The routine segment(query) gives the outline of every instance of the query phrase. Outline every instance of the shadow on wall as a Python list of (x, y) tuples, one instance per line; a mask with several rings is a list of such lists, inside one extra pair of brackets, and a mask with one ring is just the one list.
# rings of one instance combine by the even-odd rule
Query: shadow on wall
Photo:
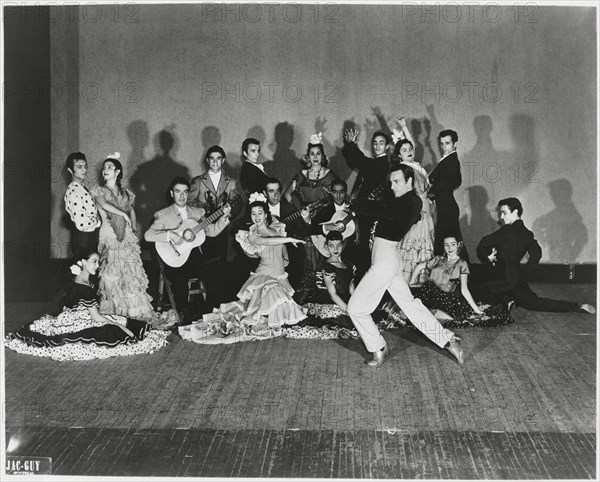
[(548, 257), (553, 262), (563, 263), (576, 261), (588, 241), (588, 232), (582, 221), (582, 217), (577, 210), (572, 200), (573, 188), (570, 181), (566, 179), (558, 179), (548, 183), (549, 195), (555, 206), (553, 210), (535, 220), (532, 228), (540, 244), (548, 247)]
[(493, 125), (491, 117), (487, 115), (475, 116), (473, 123), (473, 127), (476, 137), (476, 142), (472, 149), (461, 156), (463, 178), (464, 184), (482, 184), (487, 187), (489, 196), (493, 203), (510, 195), (518, 195), (525, 185), (519, 181), (520, 168), (509, 151), (499, 151), (494, 147), (492, 137)]
[[(468, 187), (466, 190), (467, 203), (470, 207), (469, 212), (463, 213), (459, 220), (460, 228), (466, 248), (471, 260), (477, 259), (476, 252), (476, 248), (480, 240), (485, 236), (492, 233), (499, 228), (499, 223), (498, 219), (491, 215), (489, 206), (490, 200), (487, 190), (482, 186), (477, 185)], [(495, 207), (495, 202), (491, 202)]]
[[(538, 174), (540, 166), (540, 159), (536, 145), (535, 121), (529, 114), (513, 114), (509, 119), (509, 131), (514, 145), (512, 155), (513, 161), (512, 170), (512, 181), (515, 181), (520, 185), (516, 192), (527, 189), (527, 185), (539, 182)], [(511, 192), (515, 192), (514, 186)]]
[[(338, 138), (331, 144), (324, 135), (323, 138), (323, 145), (325, 152), (332, 153), (327, 156), (329, 159), (329, 168), (348, 184), (348, 193), (352, 192), (352, 187), (356, 178), (356, 172), (348, 166), (346, 160), (342, 154), (342, 149), (344, 146), (344, 131), (358, 128), (354, 119), (346, 119), (342, 125)], [(316, 132), (321, 132), (320, 128), (325, 129), (326, 120), (322, 120), (320, 117), (315, 120), (315, 128)]]
[[(136, 195), (135, 208), (139, 228), (141, 233), (145, 232), (152, 223), (155, 212), (169, 205), (171, 201), (168, 191), (169, 184), (174, 177), (181, 176), (190, 179), (188, 168), (174, 159), (180, 142), (175, 135), (173, 125), (157, 133), (154, 139), (156, 153), (154, 158), (137, 166), (134, 173), (129, 180), (129, 184), (132, 190)], [(136, 150), (136, 145), (132, 144), (132, 155)]]
[(279, 122), (274, 129), (274, 139), (269, 147), (274, 153), (272, 167), (272, 175), (280, 181), (284, 190), (288, 187), (296, 173), (301, 167), (301, 164), (296, 153), (291, 147), (294, 140), (294, 129), (293, 125), (286, 122)]

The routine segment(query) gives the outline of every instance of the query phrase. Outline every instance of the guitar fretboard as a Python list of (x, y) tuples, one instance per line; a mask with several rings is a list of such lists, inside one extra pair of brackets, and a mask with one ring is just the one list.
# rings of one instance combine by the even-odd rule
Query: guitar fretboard
[[(197, 234), (215, 221), (223, 215), (223, 206), (216, 211), (207, 217), (202, 222), (197, 224), (194, 228), (191, 229), (194, 234)], [(232, 208), (239, 202), (239, 196), (237, 196), (229, 203)]]

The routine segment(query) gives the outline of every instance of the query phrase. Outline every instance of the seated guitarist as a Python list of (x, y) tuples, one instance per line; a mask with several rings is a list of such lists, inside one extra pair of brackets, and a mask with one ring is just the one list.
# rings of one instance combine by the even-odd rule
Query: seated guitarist
[[(310, 225), (308, 228), (308, 234), (312, 236), (319, 235), (320, 241), (316, 246), (323, 255), (327, 257), (330, 254), (325, 252), (327, 248), (325, 237), (330, 231), (337, 231), (343, 233), (344, 245), (344, 255), (355, 264), (358, 255), (356, 241), (358, 237), (358, 228), (356, 220), (349, 212), (349, 204), (347, 201), (347, 186), (346, 182), (340, 179), (336, 179), (331, 186), (331, 202), (316, 213), (316, 214), (310, 221)], [(342, 215), (337, 216), (345, 221), (330, 222), (336, 214), (342, 212), (348, 213), (349, 217), (345, 219)], [(353, 231), (351, 235), (346, 233)]]
[[(239, 195), (236, 180), (226, 175), (223, 171), (223, 167), (226, 161), (226, 155), (224, 150), (221, 146), (215, 145), (208, 149), (205, 160), (208, 171), (192, 179), (187, 205), (202, 208), (209, 214), (215, 211), (230, 200)], [(203, 252), (206, 259), (226, 261), (229, 242), (227, 228), (222, 233), (214, 238), (206, 240), (202, 247)]]
[[(204, 258), (200, 249), (193, 248), (186, 262), (181, 266), (177, 268), (169, 266), (165, 263), (165, 274), (172, 284), (176, 304), (178, 309), (183, 317), (182, 323), (189, 323), (196, 317), (188, 301), (189, 288), (188, 281), (190, 277), (199, 277), (203, 282), (207, 291), (206, 307), (201, 310), (208, 313), (221, 302), (225, 301), (222, 296), (224, 285), (223, 272), (208, 264), (203, 269), (202, 265)], [(176, 247), (191, 239), (186, 239), (177, 233), (176, 229), (185, 221), (190, 218), (199, 223), (205, 216), (205, 209), (187, 205), (190, 188), (190, 184), (188, 180), (182, 177), (177, 177), (171, 182), (169, 191), (174, 203), (155, 213), (153, 223), (144, 236), (146, 241), (170, 243)], [(213, 224), (208, 225), (205, 230), (206, 236), (213, 237), (218, 236), (228, 224), (231, 210), (228, 204), (224, 206), (222, 216)]]
[(310, 221), (309, 235), (325, 235), (331, 231), (337, 231), (344, 232), (346, 228), (346, 224), (339, 222), (335, 224), (326, 223), (338, 212), (348, 210), (348, 205), (346, 197), (347, 193), (347, 186), (346, 182), (340, 179), (336, 179), (331, 186), (331, 198), (332, 202), (319, 211)]

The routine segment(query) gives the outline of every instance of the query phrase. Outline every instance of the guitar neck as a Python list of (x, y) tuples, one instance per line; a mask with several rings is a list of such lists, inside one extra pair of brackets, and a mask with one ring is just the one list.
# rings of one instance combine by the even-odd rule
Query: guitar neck
[[(308, 209), (311, 218), (316, 214), (316, 210), (323, 206), (326, 201), (322, 200), (317, 200), (302, 209)], [(299, 210), (294, 213), (283, 218), (281, 222), (285, 224), (287, 222), (292, 221), (301, 216), (301, 211), (303, 210)]]
[(288, 216), (281, 221), (281, 222), (285, 224), (287, 222), (292, 221), (299, 217), (302, 214), (300, 213), (302, 212), (298, 211)]
[(223, 212), (223, 208), (219, 209), (209, 216), (205, 218), (205, 220), (200, 223), (198, 223), (195, 227), (191, 229), (194, 233), (194, 234), (198, 234), (200, 231), (204, 230), (207, 226), (211, 224), (220, 217), (222, 216)]

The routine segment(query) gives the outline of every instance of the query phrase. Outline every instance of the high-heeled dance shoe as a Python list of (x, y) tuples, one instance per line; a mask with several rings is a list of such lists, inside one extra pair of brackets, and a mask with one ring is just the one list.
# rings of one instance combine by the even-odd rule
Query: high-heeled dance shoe
[(464, 353), (463, 349), (460, 344), (461, 340), (457, 335), (453, 335), (453, 338), (449, 341), (449, 345), (447, 346), (447, 350), (455, 357), (460, 365), (464, 364)]
[(371, 367), (378, 367), (383, 363), (385, 356), (389, 355), (390, 351), (389, 347), (386, 342), (383, 348), (373, 353), (373, 359), (367, 362), (367, 365)]

